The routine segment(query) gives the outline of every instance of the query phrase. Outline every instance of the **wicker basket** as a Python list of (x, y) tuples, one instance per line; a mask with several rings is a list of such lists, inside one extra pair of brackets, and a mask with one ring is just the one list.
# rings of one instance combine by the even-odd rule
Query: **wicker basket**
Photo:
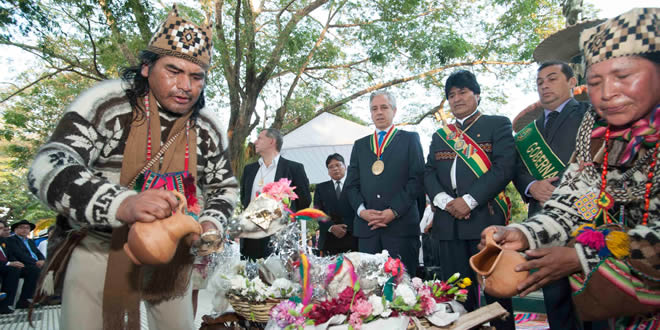
[(252, 302), (235, 295), (228, 295), (227, 298), (237, 314), (249, 321), (263, 323), (267, 323), (269, 319), (269, 313), (270, 309), (278, 304), (282, 300), (278, 299), (271, 299), (261, 302)]

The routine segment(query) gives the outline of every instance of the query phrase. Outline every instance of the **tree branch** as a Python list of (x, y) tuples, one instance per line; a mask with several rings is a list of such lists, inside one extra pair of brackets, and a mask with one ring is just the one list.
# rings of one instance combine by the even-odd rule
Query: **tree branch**
[(287, 104), (291, 97), (305, 69), (313, 57), (316, 51), (324, 39), (329, 27), (330, 23), (341, 8), (347, 1), (342, 1), (333, 13), (332, 7), (329, 12), (327, 20), (316, 42), (308, 54), (304, 62), (300, 67), (296, 76), (290, 86), (286, 96), (281, 106), (276, 110), (275, 119), (272, 126), (276, 128), (280, 129), (283, 123), (284, 117), (287, 110)]
[(432, 115), (437, 112), (444, 107), (446, 100), (444, 97), (443, 99), (439, 105), (432, 108), (430, 110), (423, 114), (418, 117), (418, 118), (411, 122), (408, 122), (400, 123), (400, 125), (415, 125), (419, 124), (422, 120), (431, 115)]
[(305, 7), (295, 12), (279, 36), (275, 46), (271, 53), (268, 61), (259, 75), (257, 79), (258, 81), (259, 91), (265, 85), (277, 64), (280, 62), (281, 54), (290, 37), (292, 32), (300, 20), (322, 5), (328, 2), (330, 0), (315, 0)]
[(525, 61), (508, 62), (498, 61), (476, 60), (477, 61), (456, 63), (431, 70), (415, 75), (403, 78), (395, 79), (384, 83), (378, 84), (372, 86), (357, 92), (332, 104), (322, 108), (316, 112), (315, 116), (325, 112), (331, 112), (347, 102), (373, 91), (389, 87), (410, 81), (415, 80), (436, 74), (450, 68), (462, 66), (471, 66), (483, 64), (498, 65), (525, 65), (533, 62)]
[(48, 79), (62, 72), (67, 71), (69, 71), (73, 68), (71, 66), (64, 68), (60, 68), (58, 69), (54, 72), (43, 75), (34, 81), (20, 88), (8, 96), (0, 100), (0, 104), (3, 103), (13, 97), (28, 89), (33, 86), (46, 79)]
[(373, 24), (377, 22), (400, 22), (406, 20), (410, 20), (414, 18), (424, 17), (433, 13), (438, 12), (444, 10), (444, 8), (434, 8), (427, 11), (418, 14), (418, 15), (411, 17), (400, 18), (389, 20), (382, 19), (378, 19), (370, 21), (365, 21), (348, 24), (340, 24), (330, 25), (330, 28), (346, 28), (359, 27)]

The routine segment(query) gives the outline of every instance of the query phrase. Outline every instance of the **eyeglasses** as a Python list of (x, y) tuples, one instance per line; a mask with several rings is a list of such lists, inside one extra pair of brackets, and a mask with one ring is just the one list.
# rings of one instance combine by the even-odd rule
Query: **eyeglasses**
[(330, 165), (328, 167), (328, 169), (343, 168), (344, 166), (344, 164), (340, 163), (332, 165)]

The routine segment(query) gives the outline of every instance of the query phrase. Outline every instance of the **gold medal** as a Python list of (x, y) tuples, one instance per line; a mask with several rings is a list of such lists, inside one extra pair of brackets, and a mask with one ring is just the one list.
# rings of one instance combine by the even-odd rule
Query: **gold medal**
[(459, 138), (455, 140), (455, 145), (454, 145), (456, 149), (461, 150), (465, 148), (465, 143), (462, 137), (459, 137)]
[(383, 173), (384, 169), (384, 162), (381, 160), (376, 160), (372, 165), (372, 173), (377, 176)]

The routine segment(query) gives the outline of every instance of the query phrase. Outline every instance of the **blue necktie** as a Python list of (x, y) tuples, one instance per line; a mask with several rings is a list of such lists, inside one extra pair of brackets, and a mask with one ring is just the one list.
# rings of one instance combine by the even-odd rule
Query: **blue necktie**
[(386, 134), (386, 132), (385, 131), (382, 131), (378, 132), (378, 137), (379, 135), (378, 142), (379, 147), (382, 144), (384, 137)]
[(34, 252), (32, 251), (30, 247), (27, 239), (23, 239), (23, 242), (27, 248), (31, 255), (35, 260), (38, 260), (38, 258)]

